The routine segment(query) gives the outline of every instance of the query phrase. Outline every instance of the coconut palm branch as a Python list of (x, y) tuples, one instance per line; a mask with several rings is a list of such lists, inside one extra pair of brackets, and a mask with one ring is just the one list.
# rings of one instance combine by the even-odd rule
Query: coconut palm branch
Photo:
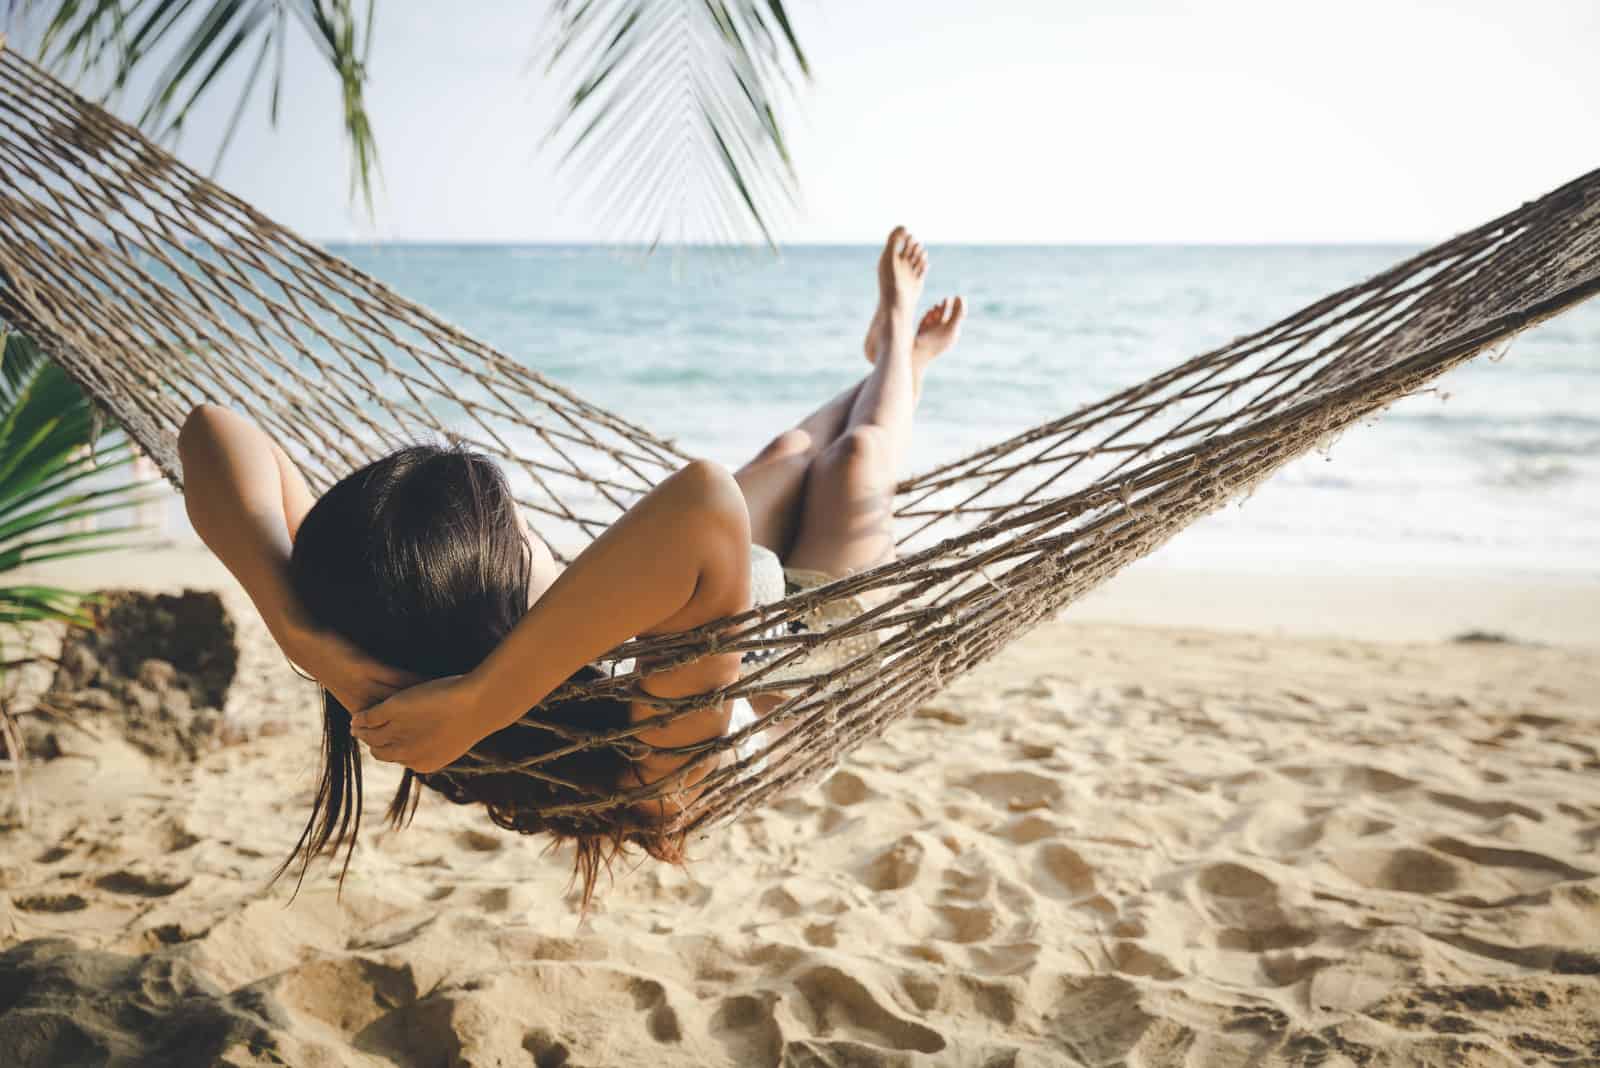
[(546, 140), (566, 142), (561, 164), (595, 195), (598, 212), (621, 236), (656, 243), (673, 239), (718, 243), (743, 243), (754, 236), (776, 246), (775, 229), (799, 197), (796, 173), (780, 117), (798, 79), (810, 77), (810, 67), (782, 0), (555, 0), (544, 43), (546, 73), (565, 86), (563, 110)]
[(50, 9), (39, 42), (39, 57), (59, 73), (101, 74), (109, 80), (104, 98), (119, 97), (135, 72), (161, 62), (137, 123), (155, 138), (175, 143), (193, 108), (223, 73), (247, 62), (243, 85), (218, 148), (212, 170), (221, 165), (248, 103), (270, 67), (269, 119), (276, 126), (283, 83), (286, 45), (292, 33), (302, 32), (339, 80), (346, 138), (351, 152), (351, 196), (359, 194), (371, 213), (373, 181), (378, 172), (377, 147), (365, 106), (366, 68), (373, 24), (373, 0), (361, 6), (358, 0), (53, 0), (10, 0), (13, 10)]
[[(798, 200), (798, 180), (780, 116), (798, 80), (810, 77), (810, 67), (783, 0), (554, 0), (537, 54), (564, 101), (545, 142), (564, 144), (562, 166), (592, 198), (615, 237), (654, 244), (674, 240), (740, 244), (755, 238), (776, 246), (776, 229)], [(374, 21), (374, 0), (288, 0), (7, 0), (13, 9), (49, 8), (40, 55), (59, 71), (72, 66), (109, 75), (108, 98), (125, 90), (134, 72), (163, 58), (138, 123), (158, 138), (175, 140), (196, 103), (225, 71), (246, 63), (244, 82), (212, 165), (220, 166), (249, 101), (270, 66), (270, 120), (276, 125), (290, 24), (300, 27), (339, 79), (351, 164), (352, 198), (360, 193), (370, 214), (378, 148), (366, 109), (367, 62)]]
[[(119, 432), (96, 439), (99, 421), (80, 388), (24, 335), (6, 334), (0, 353), (0, 577), (24, 565), (135, 546), (141, 542), (126, 537), (144, 528), (133, 522), (72, 530), (75, 523), (111, 512), (125, 512), (160, 497), (144, 493), (154, 482), (107, 481), (105, 475), (133, 463), (133, 450)], [(38, 584), (0, 585), (0, 626), (52, 621), (91, 625), (85, 607), (96, 598), (90, 594)]]

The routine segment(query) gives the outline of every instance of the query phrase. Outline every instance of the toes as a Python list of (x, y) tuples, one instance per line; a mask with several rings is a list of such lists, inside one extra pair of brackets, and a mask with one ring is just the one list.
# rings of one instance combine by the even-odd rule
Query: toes
[(953, 329), (959, 326), (965, 314), (965, 304), (962, 297), (945, 297), (929, 308), (922, 321), (920, 328), (928, 330), (946, 328)]
[(913, 269), (920, 273), (926, 269), (927, 259), (927, 251), (920, 241), (913, 239), (908, 244), (907, 260)]
[(886, 248), (891, 251), (897, 254), (899, 253), (903, 239), (909, 236), (906, 227), (902, 226), (896, 226), (890, 233), (886, 242)]

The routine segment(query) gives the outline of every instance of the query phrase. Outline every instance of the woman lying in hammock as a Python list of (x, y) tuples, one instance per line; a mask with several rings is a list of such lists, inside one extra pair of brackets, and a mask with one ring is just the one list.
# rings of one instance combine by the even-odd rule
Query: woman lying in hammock
[[(324, 686), (324, 765), (311, 819), (284, 867), (348, 843), (346, 870), (359, 826), (361, 783), (358, 738), (376, 757), (408, 768), (387, 815), (397, 827), (415, 802), (414, 777), (459, 802), (484, 802), (496, 824), (575, 839), (586, 904), (599, 868), (631, 840), (659, 859), (679, 860), (682, 842), (661, 830), (670, 802), (656, 801), (596, 817), (539, 815), (538, 804), (584, 799), (570, 789), (522, 774), (451, 775), (447, 768), (469, 749), (504, 759), (537, 755), (562, 744), (550, 731), (508, 728), (568, 679), (592, 677), (591, 661), (630, 638), (690, 629), (751, 607), (751, 542), (772, 549), (786, 566), (841, 575), (891, 558), (890, 501), (928, 362), (954, 344), (964, 315), (962, 298), (941, 301), (914, 323), (928, 260), (924, 248), (899, 227), (891, 233), (878, 265), (879, 304), (865, 342), (871, 373), (774, 440), (734, 475), (698, 459), (660, 482), (563, 569), (523, 521), (501, 469), (487, 457), (459, 448), (408, 446), (355, 472), (315, 499), (287, 455), (259, 427), (225, 408), (203, 404), (188, 416), (179, 438), (188, 513), (198, 534), (243, 585), (285, 654)], [(602, 746), (542, 766), (547, 772), (602, 793), (653, 782), (683, 766), (686, 758), (661, 753), (633, 760)], [(737, 680), (741, 656), (727, 652), (658, 672), (640, 663), (642, 691), (670, 699), (704, 693)], [(658, 713), (645, 703), (589, 699), (539, 709), (541, 718), (592, 728), (623, 727)], [(689, 746), (728, 732), (732, 700), (638, 735), (654, 746)], [(713, 767), (685, 771), (680, 805)]]

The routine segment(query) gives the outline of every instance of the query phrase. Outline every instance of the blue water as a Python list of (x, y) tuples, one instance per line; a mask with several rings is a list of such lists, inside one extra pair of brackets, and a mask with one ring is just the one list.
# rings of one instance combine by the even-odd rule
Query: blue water
[[(677, 441), (685, 450), (736, 466), (774, 433), (863, 373), (862, 336), (875, 301), (873, 247), (802, 247), (771, 255), (713, 253), (640, 255), (593, 247), (344, 245), (331, 250), (577, 393)], [(1479, 359), (1439, 380), (1439, 393), (1404, 399), (1376, 422), (1350, 430), (1329, 451), (1297, 460), (1247, 501), (1207, 518), (1160, 554), (1174, 564), (1275, 566), (1360, 561), (1406, 568), (1439, 565), (1593, 572), (1600, 567), (1600, 302), (1592, 302), (1517, 338), (1502, 360)], [(972, 309), (960, 343), (927, 377), (911, 470), (920, 469), (1056, 416), (1261, 326), (1416, 251), (1408, 247), (964, 247), (934, 248), (926, 300), (961, 292)]]

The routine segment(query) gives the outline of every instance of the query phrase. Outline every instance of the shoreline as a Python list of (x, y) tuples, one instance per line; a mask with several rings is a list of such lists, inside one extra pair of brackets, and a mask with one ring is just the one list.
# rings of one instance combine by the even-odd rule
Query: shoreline
[[(1281, 636), (1338, 638), (1383, 642), (1449, 641), (1471, 633), (1495, 635), (1517, 642), (1583, 649), (1600, 648), (1600, 575), (1558, 571), (1491, 571), (1453, 567), (1407, 569), (1391, 566), (1331, 567), (1315, 572), (1176, 566), (1156, 558), (1134, 563), (1063, 610), (1056, 617), (1062, 622), (1187, 628)], [(174, 592), (183, 586), (234, 591), (239, 609), (249, 611), (243, 592), (222, 564), (202, 544), (173, 541), (155, 546), (20, 567), (14, 578), (86, 589), (120, 586)]]

